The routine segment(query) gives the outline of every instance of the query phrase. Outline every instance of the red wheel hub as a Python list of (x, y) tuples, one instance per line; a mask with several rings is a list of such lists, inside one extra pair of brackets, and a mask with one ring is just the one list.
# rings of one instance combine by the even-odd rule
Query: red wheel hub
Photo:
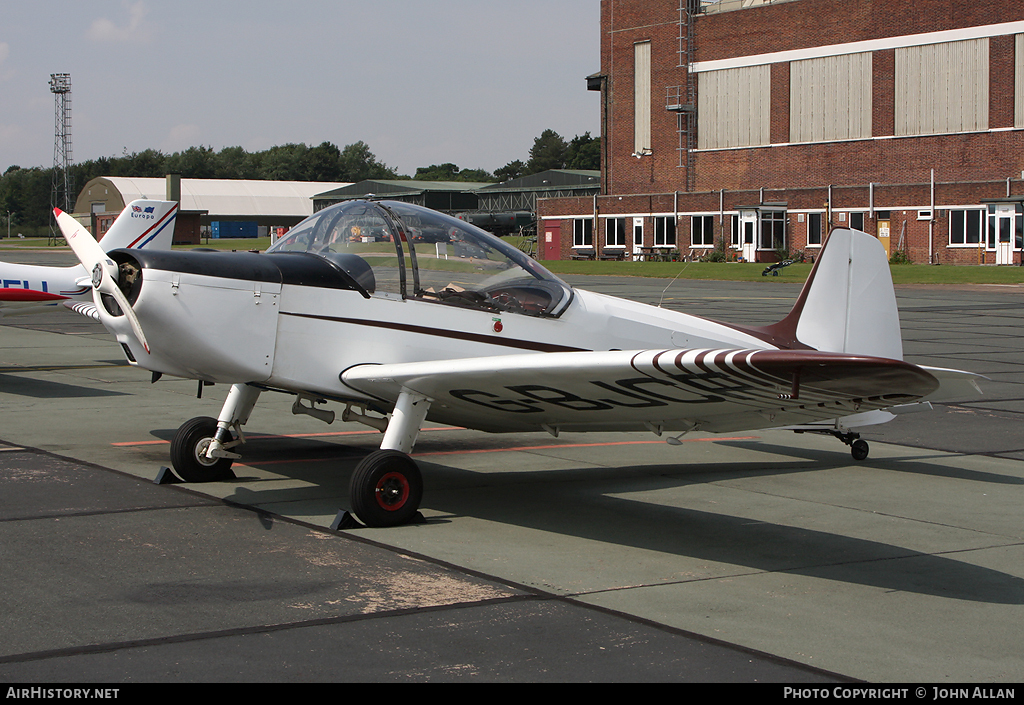
[(403, 474), (396, 472), (388, 472), (377, 483), (375, 489), (375, 497), (379, 506), (386, 511), (392, 512), (400, 510), (408, 500), (410, 493), (410, 486), (408, 480)]

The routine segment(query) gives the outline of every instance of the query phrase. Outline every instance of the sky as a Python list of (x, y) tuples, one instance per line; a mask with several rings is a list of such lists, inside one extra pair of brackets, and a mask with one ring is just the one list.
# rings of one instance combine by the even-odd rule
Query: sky
[(169, 154), (192, 146), (241, 147), (251, 152), (289, 143), (346, 145), (362, 140), (385, 165), (410, 176), (421, 166), (451, 162), (462, 168), (494, 170), (516, 159), (526, 160), (534, 139), (549, 128), (567, 138), (600, 132), (600, 94), (586, 90), (586, 76), (599, 71), (599, 0), (239, 0), (0, 0), (0, 174), (12, 165), (51, 167), (54, 153), (54, 98), (49, 89), (50, 73), (71, 73), (73, 160), (78, 162), (153, 148)]

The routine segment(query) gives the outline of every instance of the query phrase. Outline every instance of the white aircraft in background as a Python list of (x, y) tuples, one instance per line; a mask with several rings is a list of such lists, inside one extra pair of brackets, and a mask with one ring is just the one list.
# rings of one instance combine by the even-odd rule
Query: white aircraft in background
[(404, 202), (351, 201), (331, 206), (306, 219), (264, 254), (117, 250), (106, 255), (72, 218), (56, 211), (64, 235), (92, 277), (95, 307), (102, 324), (118, 338), (130, 363), (154, 372), (232, 386), (218, 418), (197, 417), (181, 425), (172, 442), (171, 457), (176, 473), (189, 482), (225, 479), (244, 439), (242, 429), (263, 390), (294, 394), (293, 412), (332, 422), (336, 414), (316, 405), (330, 401), (345, 405), (342, 420), (362, 423), (383, 431), (382, 445), (359, 463), (350, 482), (351, 509), (368, 526), (389, 526), (408, 522), (416, 515), (423, 491), (422, 475), (410, 455), (424, 420), (490, 432), (650, 431), (658, 435), (779, 428), (831, 434), (850, 445), (855, 459), (867, 457), (869, 447), (851, 428), (887, 421), (904, 408), (981, 393), (970, 373), (904, 363), (896, 302), (884, 247), (870, 235), (848, 229), (833, 229), (791, 313), (778, 324), (761, 328), (736, 326), (570, 287), (520, 251), (464, 221)]
[[(89, 272), (80, 264), (67, 267), (43, 266), (0, 262), (0, 316), (37, 310), (41, 308), (62, 305), (72, 307), (77, 303), (86, 302), (86, 310), (92, 306), (92, 291)], [(170, 250), (179, 203), (165, 201), (137, 200), (127, 205), (102, 239), (100, 246), (105, 251), (122, 248)]]

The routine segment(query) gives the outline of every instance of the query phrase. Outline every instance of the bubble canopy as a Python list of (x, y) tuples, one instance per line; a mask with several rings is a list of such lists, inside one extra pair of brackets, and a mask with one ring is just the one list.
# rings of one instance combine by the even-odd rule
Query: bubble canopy
[(418, 300), (496, 313), (505, 312), (548, 317), (561, 315), (572, 299), (572, 289), (530, 257), (495, 236), (455, 217), (402, 201), (348, 201), (325, 208), (298, 224), (266, 253), (307, 253), (326, 259), (356, 282), (364, 295)]

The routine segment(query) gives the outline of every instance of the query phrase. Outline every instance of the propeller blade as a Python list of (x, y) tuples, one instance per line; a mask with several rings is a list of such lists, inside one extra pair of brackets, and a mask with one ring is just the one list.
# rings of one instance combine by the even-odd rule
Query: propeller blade
[(69, 245), (79, 260), (92, 275), (93, 286), (98, 290), (113, 297), (129, 320), (133, 332), (148, 354), (150, 349), (140, 323), (131, 305), (117, 283), (117, 266), (107, 255), (99, 244), (72, 216), (55, 208), (54, 213), (61, 231)]
[(144, 334), (140, 323), (134, 310), (128, 301), (127, 298), (118, 286), (115, 285), (111, 287), (109, 292), (103, 291), (114, 297), (121, 309), (128, 318), (135, 336), (143, 346), (147, 354), (151, 352), (147, 340)]
[(99, 244), (73, 217), (59, 209), (54, 209), (54, 214), (61, 231), (76, 256), (90, 274), (92, 274), (97, 264), (102, 264), (108, 273), (116, 274), (116, 268), (114, 264), (107, 256)]

